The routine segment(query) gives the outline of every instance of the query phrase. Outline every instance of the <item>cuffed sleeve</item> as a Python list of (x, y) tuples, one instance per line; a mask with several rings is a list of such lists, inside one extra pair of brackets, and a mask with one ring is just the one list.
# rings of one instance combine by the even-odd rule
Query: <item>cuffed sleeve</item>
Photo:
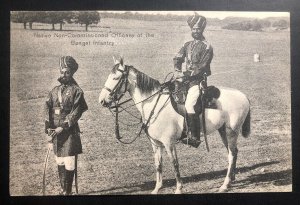
[(50, 122), (47, 120), (45, 120), (45, 134), (48, 134), (48, 130), (50, 127)]
[(183, 46), (176, 55), (173, 59), (174, 67), (175, 70), (177, 71), (181, 71), (182, 69), (182, 64), (185, 60), (187, 47), (188, 43), (185, 43)]
[(51, 110), (53, 105), (51, 104), (53, 104), (52, 99), (52, 95), (50, 91), (47, 98), (47, 99), (44, 106), (44, 110), (45, 124), (45, 131), (46, 135), (48, 133), (48, 129), (51, 128), (51, 120), (52, 122), (51, 115)]
[(64, 123), (64, 129), (67, 129), (71, 127), (78, 122), (78, 121), (82, 115), (82, 113), (86, 111), (88, 108), (88, 107), (84, 98), (84, 95), (82, 91), (77, 91), (75, 96), (74, 99), (74, 103), (71, 111), (66, 117), (66, 119)]

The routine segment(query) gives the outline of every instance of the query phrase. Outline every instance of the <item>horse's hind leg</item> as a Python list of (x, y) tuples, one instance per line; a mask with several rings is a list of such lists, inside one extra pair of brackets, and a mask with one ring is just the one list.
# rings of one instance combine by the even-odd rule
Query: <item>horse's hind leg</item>
[(156, 184), (154, 190), (150, 193), (153, 194), (157, 194), (160, 189), (162, 186), (163, 185), (162, 180), (162, 149), (164, 149), (160, 146), (157, 146), (152, 143), (152, 147), (154, 152), (155, 165), (156, 171)]
[(174, 167), (175, 176), (176, 180), (176, 189), (175, 194), (181, 194), (182, 192), (182, 187), (183, 189), (182, 183), (181, 176), (180, 178), (179, 165), (177, 156), (176, 147), (174, 145), (170, 146), (167, 146), (165, 145), (166, 150), (169, 157)]
[(229, 128), (226, 128), (226, 136), (228, 155), (228, 168), (227, 172), (223, 185), (220, 187), (219, 192), (225, 192), (230, 186), (233, 180), (234, 181), (235, 179), (235, 173), (238, 150), (237, 147), (237, 143), (238, 133)]
[(220, 135), (223, 143), (227, 150), (228, 152), (228, 144), (226, 134), (226, 125), (225, 124), (220, 128), (218, 130)]

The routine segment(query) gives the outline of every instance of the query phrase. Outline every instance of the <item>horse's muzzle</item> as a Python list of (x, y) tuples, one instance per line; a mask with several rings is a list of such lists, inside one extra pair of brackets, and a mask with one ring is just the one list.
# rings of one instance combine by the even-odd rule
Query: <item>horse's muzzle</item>
[(103, 107), (108, 107), (110, 103), (108, 103), (104, 100), (101, 100), (100, 103)]

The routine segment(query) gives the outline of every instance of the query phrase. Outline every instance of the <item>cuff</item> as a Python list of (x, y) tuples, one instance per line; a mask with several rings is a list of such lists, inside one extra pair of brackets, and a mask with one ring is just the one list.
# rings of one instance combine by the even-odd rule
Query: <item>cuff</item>
[(48, 129), (50, 128), (50, 124), (48, 120), (45, 120), (45, 134), (48, 134)]
[(175, 71), (177, 71), (181, 72), (182, 70), (181, 66), (175, 65), (174, 67)]
[(66, 121), (64, 122), (63, 123), (61, 127), (65, 130), (68, 130), (70, 127), (68, 122)]

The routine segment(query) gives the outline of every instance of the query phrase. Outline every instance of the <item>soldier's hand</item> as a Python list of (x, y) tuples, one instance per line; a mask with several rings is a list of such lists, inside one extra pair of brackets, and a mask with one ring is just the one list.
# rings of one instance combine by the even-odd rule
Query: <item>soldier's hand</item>
[(175, 75), (174, 76), (176, 81), (182, 82), (184, 75), (183, 73), (179, 71), (175, 71)]
[(52, 135), (54, 131), (54, 129), (48, 128), (47, 131), (46, 140), (49, 142), (51, 142), (53, 138)]
[(52, 142), (52, 138), (53, 139), (51, 135), (46, 135), (46, 138), (47, 142), (50, 142), (48, 143)]
[(57, 127), (51, 135), (52, 138), (60, 134), (63, 130), (63, 128), (61, 127)]

